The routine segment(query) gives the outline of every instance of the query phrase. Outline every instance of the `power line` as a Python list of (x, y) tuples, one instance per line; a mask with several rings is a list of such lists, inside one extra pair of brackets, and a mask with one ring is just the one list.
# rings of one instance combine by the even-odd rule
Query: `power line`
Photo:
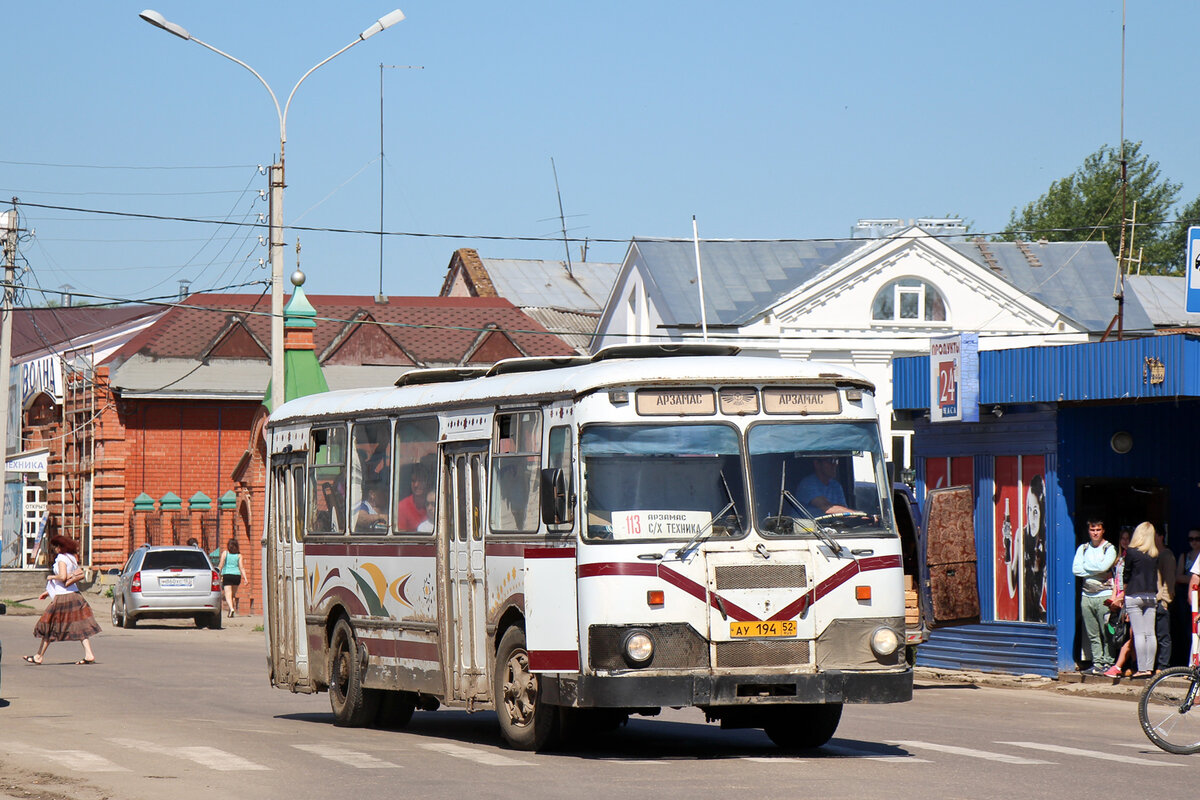
[(187, 165), (165, 166), (141, 165), (96, 165), (74, 164), (62, 164), (43, 162), (32, 162), (0, 160), (0, 164), (16, 166), (30, 166), (52, 168), (112, 170), (148, 171), (203, 170), (215, 170), (256, 168), (260, 165)]

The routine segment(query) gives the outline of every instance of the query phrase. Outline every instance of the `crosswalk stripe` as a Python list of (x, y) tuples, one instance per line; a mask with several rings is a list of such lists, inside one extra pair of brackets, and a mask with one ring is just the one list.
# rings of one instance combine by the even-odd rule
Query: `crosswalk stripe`
[(112, 738), (108, 741), (127, 747), (148, 752), (190, 760), (206, 768), (218, 771), (267, 771), (271, 768), (245, 759), (235, 754), (215, 748), (204, 746), (194, 746), (172, 747), (142, 740), (118, 738)]
[(448, 743), (421, 743), (420, 747), (454, 757), (466, 759), (482, 764), (492, 766), (536, 766), (531, 762), (523, 761), (487, 751), (479, 750)]
[(400, 768), (400, 765), (384, 761), (369, 754), (329, 745), (316, 745), (294, 744), (293, 747), (308, 753), (352, 767), (360, 769), (377, 769)]
[(1031, 742), (996, 742), (1001, 744), (1069, 755), (1081, 756), (1122, 763), (1151, 766), (1182, 766), (1182, 763), (1157, 761), (1152, 759), (1121, 755), (1051, 744)]
[(96, 754), (79, 750), (52, 750), (35, 747), (17, 742), (6, 742), (0, 745), (0, 749), (16, 755), (31, 756), (58, 764), (64, 768), (79, 772), (129, 772), (127, 768), (118, 765)]
[(1044, 764), (1052, 764), (1052, 762), (1024, 758), (1012, 755), (949, 745), (937, 744), (919, 741), (893, 741), (889, 743), (900, 746), (931, 750), (939, 752), (994, 761), (1011, 764), (1027, 765)]

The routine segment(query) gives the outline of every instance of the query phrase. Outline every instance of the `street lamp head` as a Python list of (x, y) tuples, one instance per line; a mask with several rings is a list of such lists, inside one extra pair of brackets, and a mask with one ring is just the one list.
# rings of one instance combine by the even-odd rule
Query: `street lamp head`
[(396, 9), (377, 20), (372, 26), (364, 30), (360, 35), (360, 39), (364, 40), (384, 30), (405, 19), (404, 13), (400, 9)]
[(189, 40), (192, 38), (186, 29), (179, 25), (172, 23), (167, 20), (158, 12), (150, 9), (146, 9), (138, 15), (150, 24), (166, 31), (185, 40)]

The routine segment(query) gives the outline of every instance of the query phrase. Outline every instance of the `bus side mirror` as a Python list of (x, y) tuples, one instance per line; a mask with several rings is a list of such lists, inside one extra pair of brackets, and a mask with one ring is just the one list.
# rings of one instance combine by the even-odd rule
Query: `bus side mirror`
[(542, 522), (547, 525), (557, 525), (571, 522), (572, 518), (566, 478), (564, 471), (560, 468), (546, 468), (541, 470), (541, 481), (540, 494)]

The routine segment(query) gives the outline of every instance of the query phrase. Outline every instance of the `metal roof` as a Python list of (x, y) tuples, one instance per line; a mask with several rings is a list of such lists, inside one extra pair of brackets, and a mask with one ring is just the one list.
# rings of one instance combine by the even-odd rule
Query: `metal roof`
[(1165, 276), (1135, 276), (1126, 277), (1127, 299), (1131, 293), (1136, 296), (1156, 327), (1200, 327), (1200, 314), (1185, 311), (1186, 281), (1185, 277)]
[(599, 313), (603, 309), (620, 269), (620, 264), (597, 262), (572, 262), (570, 272), (563, 261), (480, 258), (497, 295), (520, 307), (545, 307), (563, 310)]
[(596, 330), (600, 314), (574, 312), (551, 308), (544, 308), (524, 306), (520, 310), (562, 340), (580, 352), (586, 351)]
[[(798, 242), (741, 242), (701, 241), (700, 248), (708, 325), (743, 326), (778, 302), (785, 295), (815, 279), (850, 258), (858, 258), (894, 239)], [(1106, 244), (1099, 242), (1018, 243), (1014, 242), (946, 242), (948, 246), (1094, 333), (1105, 331), (1117, 310), (1112, 294), (1117, 262)], [(666, 326), (697, 326), (700, 322), (694, 243), (684, 240), (665, 241), (633, 239), (633, 258)], [(1124, 330), (1152, 331), (1153, 323), (1135, 294), (1128, 292), (1125, 305)]]
[[(830, 242), (742, 242), (700, 241), (700, 255), (708, 325), (744, 325), (790, 291), (807, 283), (854, 251), (879, 246), (877, 241), (842, 240)], [(635, 240), (636, 260), (665, 325), (699, 325), (701, 319), (696, 280), (695, 246), (692, 241)]]
[[(948, 245), (979, 264), (987, 266), (1022, 291), (1070, 318), (1092, 332), (1104, 332), (1116, 313), (1117, 305), (1112, 295), (1118, 264), (1107, 244), (1099, 242), (975, 242), (947, 242)], [(1153, 329), (1153, 322), (1135, 295), (1127, 292), (1124, 313), (1124, 329), (1128, 331), (1148, 331)]]
[[(983, 406), (1011, 404), (1120, 400), (1129, 402), (1180, 397), (1200, 397), (1200, 338), (1188, 335), (1162, 335), (1121, 341), (987, 351), (979, 353), (979, 404)], [(893, 409), (920, 410), (929, 408), (929, 356), (896, 358), (893, 363)]]

